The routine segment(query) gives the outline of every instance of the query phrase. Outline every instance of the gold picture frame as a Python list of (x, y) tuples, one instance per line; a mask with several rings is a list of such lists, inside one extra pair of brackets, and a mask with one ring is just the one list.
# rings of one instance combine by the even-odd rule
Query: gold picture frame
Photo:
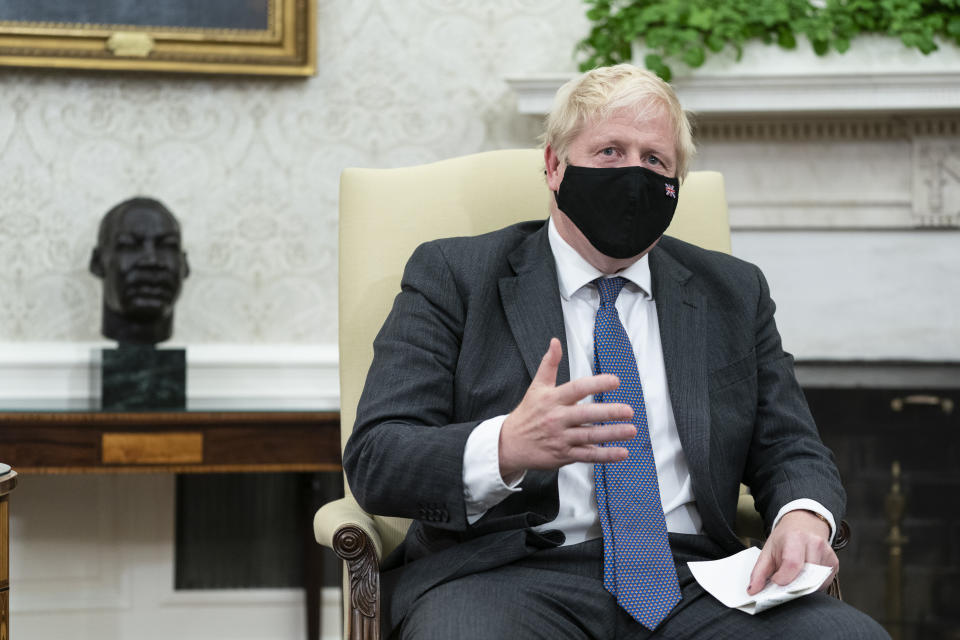
[(166, 0), (162, 2), (132, 2), (121, 0), (46, 0), (3, 0), (0, 4), (0, 66), (261, 75), (288, 76), (308, 76), (316, 73), (316, 0)]

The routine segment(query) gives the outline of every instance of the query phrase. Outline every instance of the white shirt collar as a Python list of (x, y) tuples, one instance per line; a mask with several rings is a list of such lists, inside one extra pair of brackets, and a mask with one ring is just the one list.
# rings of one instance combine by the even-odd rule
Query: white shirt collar
[(649, 253), (627, 268), (616, 274), (604, 274), (588, 262), (559, 235), (551, 215), (548, 224), (548, 237), (551, 249), (555, 259), (560, 293), (563, 299), (567, 300), (581, 288), (598, 278), (614, 275), (620, 276), (634, 284), (647, 299), (652, 299), (652, 287), (649, 263)]

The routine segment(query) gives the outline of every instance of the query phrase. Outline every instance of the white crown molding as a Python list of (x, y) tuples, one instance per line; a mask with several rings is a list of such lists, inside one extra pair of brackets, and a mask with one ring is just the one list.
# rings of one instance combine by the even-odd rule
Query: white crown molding
[[(162, 348), (187, 348), (187, 388), (188, 408), (215, 410), (339, 410), (338, 352), (336, 345), (321, 344), (316, 345), (276, 344), (269, 345), (205, 344), (185, 346), (172, 344)], [(101, 349), (115, 346), (106, 342), (0, 343), (0, 409), (82, 410), (95, 409), (99, 404), (99, 355)]]
[[(757, 76), (699, 77), (678, 80), (673, 84), (684, 107), (700, 116), (721, 116), (769, 113), (794, 114), (800, 113), (895, 112), (947, 111), (960, 109), (960, 70), (952, 72), (887, 74), (856, 76), (819, 74), (802, 76)], [(518, 111), (523, 114), (543, 115), (549, 111), (557, 90), (563, 83), (572, 78), (573, 74), (550, 74), (546, 75), (508, 77), (506, 81), (516, 95)]]
[[(739, 62), (728, 52), (711, 56), (703, 67), (693, 70), (676, 63), (674, 86), (685, 108), (701, 116), (725, 116), (741, 114), (779, 114), (869, 112), (902, 113), (953, 110), (960, 109), (960, 48), (947, 43), (940, 43), (940, 49), (929, 56), (905, 47), (897, 40), (883, 37), (860, 37), (853, 41), (851, 49), (845, 54), (831, 53), (823, 57), (816, 57), (808, 43), (800, 42), (796, 50), (787, 51), (760, 43), (748, 43)], [(519, 113), (544, 114), (550, 110), (556, 90), (575, 74), (553, 73), (510, 77), (505, 80), (516, 94)], [(641, 60), (644, 53), (636, 51), (633, 59)]]

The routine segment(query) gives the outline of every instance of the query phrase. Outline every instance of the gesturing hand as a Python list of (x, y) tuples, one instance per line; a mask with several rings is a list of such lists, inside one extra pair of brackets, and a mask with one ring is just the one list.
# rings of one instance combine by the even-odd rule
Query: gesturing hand
[(822, 591), (828, 587), (839, 566), (838, 558), (828, 542), (830, 532), (829, 526), (810, 512), (803, 510), (787, 512), (780, 520), (766, 541), (752, 573), (748, 587), (748, 594), (754, 595), (764, 587), (768, 579), (781, 586), (788, 584), (794, 580), (803, 568), (805, 562), (831, 567), (832, 571), (830, 575), (820, 587)]
[[(556, 386), (556, 376), (562, 353), (560, 340), (553, 338), (533, 380), (519, 405), (506, 418), (501, 428), (499, 444), (499, 459), (501, 475), (506, 481), (527, 469), (555, 469), (573, 462), (609, 462), (624, 460), (629, 455), (625, 448), (596, 446), (600, 443), (629, 440), (637, 434), (636, 427), (630, 423), (621, 423), (632, 419), (633, 411), (628, 404), (602, 403), (577, 404), (585, 397), (615, 389), (619, 383), (617, 376), (606, 374), (578, 379)], [(618, 424), (596, 425), (602, 422), (613, 422)]]

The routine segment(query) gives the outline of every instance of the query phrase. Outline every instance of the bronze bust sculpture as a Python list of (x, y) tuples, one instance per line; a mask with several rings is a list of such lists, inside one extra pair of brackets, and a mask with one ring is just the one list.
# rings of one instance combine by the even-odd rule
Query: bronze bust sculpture
[(103, 280), (103, 309), (102, 334), (121, 343), (152, 345), (168, 339), (172, 332), (174, 304), (181, 290), (182, 281), (190, 273), (186, 254), (182, 251), (180, 226), (173, 214), (159, 200), (137, 196), (118, 204), (105, 214), (99, 226), (98, 242), (91, 256), (90, 271)]

